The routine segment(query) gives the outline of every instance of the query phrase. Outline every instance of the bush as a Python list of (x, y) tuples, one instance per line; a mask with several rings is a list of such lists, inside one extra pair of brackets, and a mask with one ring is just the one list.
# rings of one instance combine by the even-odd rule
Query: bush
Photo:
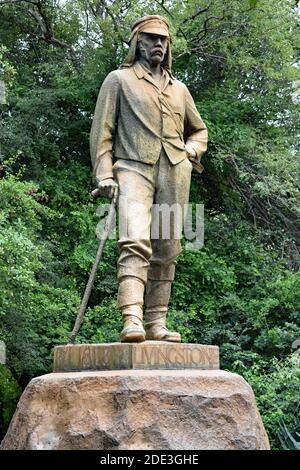
[(294, 430), (296, 427), (296, 418), (295, 413), (299, 403), (300, 389), (300, 355), (294, 354), (282, 360), (272, 359), (269, 363), (261, 360), (248, 368), (240, 361), (234, 361), (231, 371), (242, 375), (250, 384), (253, 388), (259, 410), (270, 439), (271, 449), (277, 450), (282, 448), (281, 435), (281, 424), (284, 420), (286, 427)]

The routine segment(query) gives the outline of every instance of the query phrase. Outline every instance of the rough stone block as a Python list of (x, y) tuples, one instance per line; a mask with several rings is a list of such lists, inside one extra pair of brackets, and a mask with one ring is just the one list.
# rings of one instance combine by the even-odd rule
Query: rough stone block
[(6, 436), (1, 445), (1, 449), (74, 449), (117, 450), (138, 449), (149, 450), (180, 449), (185, 450), (218, 449), (230, 450), (239, 449), (269, 449), (269, 442), (256, 406), (255, 400), (251, 387), (238, 375), (218, 370), (120, 370), (118, 371), (101, 371), (54, 373), (35, 378), (30, 383), (22, 395)]

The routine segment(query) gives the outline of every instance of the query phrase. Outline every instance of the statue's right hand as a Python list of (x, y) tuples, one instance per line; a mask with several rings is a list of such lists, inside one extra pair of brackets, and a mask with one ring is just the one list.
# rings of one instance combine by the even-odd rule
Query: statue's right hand
[(113, 178), (107, 178), (98, 183), (98, 188), (97, 188), (90, 193), (94, 196), (92, 197), (102, 196), (112, 198), (114, 194), (115, 189), (118, 187), (117, 183), (115, 182)]

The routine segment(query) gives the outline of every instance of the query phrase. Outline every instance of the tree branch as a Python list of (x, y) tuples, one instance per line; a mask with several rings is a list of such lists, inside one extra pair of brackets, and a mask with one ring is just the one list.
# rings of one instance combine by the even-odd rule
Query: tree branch
[(208, 11), (210, 7), (210, 5), (206, 6), (208, 7), (198, 10), (195, 14), (188, 16), (190, 17), (185, 18), (181, 23), (182, 25), (192, 20), (192, 21), (200, 15)]
[(32, 5), (37, 6), (37, 2), (35, 2), (31, 0), (1, 0), (0, 2), (0, 6), (8, 4), (13, 4), (28, 3)]
[[(25, 30), (24, 31), (31, 36), (35, 37), (55, 46), (67, 50), (70, 54), (74, 64), (78, 69), (78, 63), (75, 52), (72, 46), (68, 44), (64, 41), (55, 37), (52, 26), (51, 22), (45, 12), (41, 1), (23, 0), (0, 0), (0, 6), (5, 5), (16, 5), (21, 7), (21, 4), (28, 4), (28, 8), (26, 9), (22, 8), (22, 12), (29, 15), (30, 17), (34, 19), (38, 27), (38, 31), (37, 32)], [(29, 7), (30, 4), (35, 8)]]
[[(174, 20), (175, 18), (173, 14), (168, 9), (164, 4), (164, 0), (158, 1), (159, 0), (154, 0), (163, 10), (168, 16)], [(187, 37), (183, 29), (182, 29), (180, 25), (177, 30), (177, 32), (179, 32), (181, 36), (185, 38), (187, 41)]]

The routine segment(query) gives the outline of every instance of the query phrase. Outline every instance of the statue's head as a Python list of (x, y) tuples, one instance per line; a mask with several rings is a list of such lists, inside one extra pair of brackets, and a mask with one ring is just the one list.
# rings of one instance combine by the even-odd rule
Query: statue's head
[(128, 54), (124, 62), (123, 67), (129, 67), (140, 57), (144, 57), (148, 62), (152, 62), (154, 64), (161, 63), (162, 66), (171, 72), (171, 39), (169, 31), (169, 25), (166, 19), (158, 15), (147, 15), (137, 20), (132, 26), (130, 41), (129, 40), (130, 48)]
[(138, 40), (137, 54), (137, 58), (144, 58), (148, 63), (153, 64), (157, 64), (162, 63), (166, 53), (168, 45), (168, 37), (156, 34), (143, 32), (139, 33)]

